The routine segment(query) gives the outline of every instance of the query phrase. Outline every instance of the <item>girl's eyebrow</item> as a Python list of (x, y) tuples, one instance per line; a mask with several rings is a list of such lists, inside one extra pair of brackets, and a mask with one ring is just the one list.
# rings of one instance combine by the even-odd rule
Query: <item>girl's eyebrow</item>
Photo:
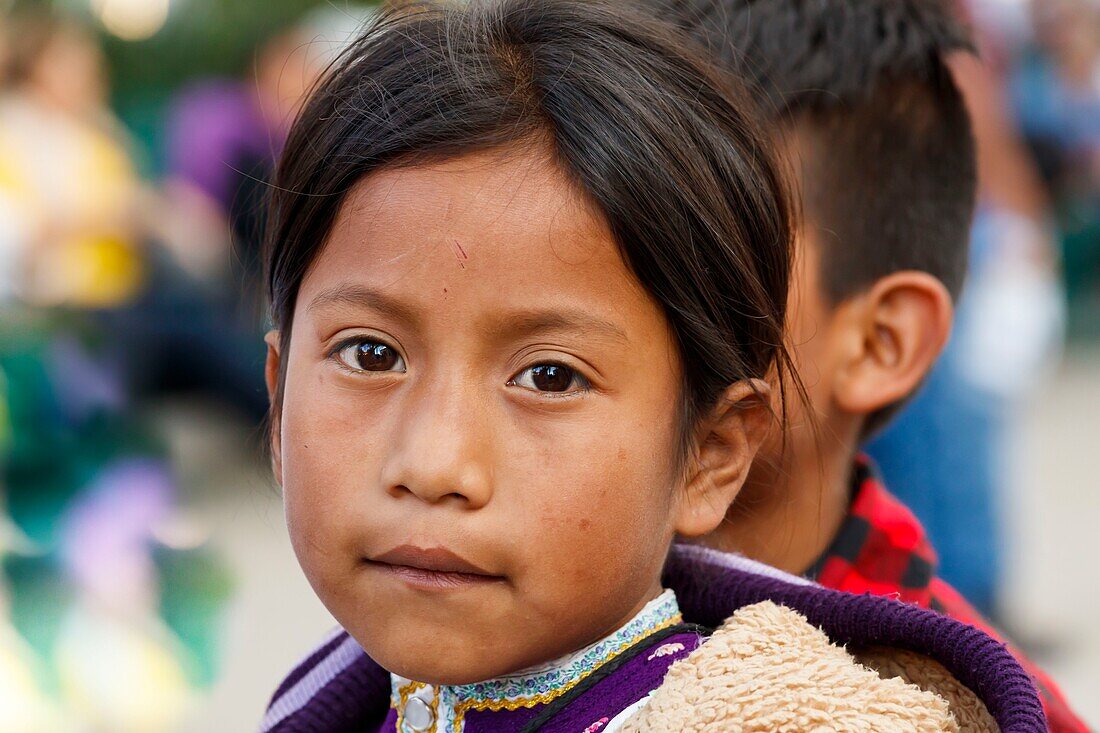
[(347, 306), (370, 309), (397, 320), (415, 324), (416, 316), (413, 309), (374, 290), (359, 285), (344, 283), (320, 292), (312, 299), (307, 308), (310, 313), (327, 306)]
[[(502, 325), (493, 329), (498, 337), (507, 338), (536, 335), (540, 333), (567, 331), (624, 342), (630, 341), (627, 334), (619, 325), (591, 314), (583, 309), (567, 307), (512, 311), (505, 314)], [(370, 309), (394, 319), (413, 324), (419, 320), (414, 309), (370, 288), (349, 283), (344, 283), (320, 292), (309, 303), (307, 310), (311, 312), (330, 306), (345, 306)]]
[(539, 335), (539, 333), (568, 331), (589, 336), (600, 336), (613, 340), (628, 342), (629, 338), (624, 330), (615, 323), (594, 316), (584, 310), (571, 308), (555, 308), (551, 310), (538, 310), (513, 312), (508, 315), (506, 324), (500, 330), (501, 334), (507, 337)]

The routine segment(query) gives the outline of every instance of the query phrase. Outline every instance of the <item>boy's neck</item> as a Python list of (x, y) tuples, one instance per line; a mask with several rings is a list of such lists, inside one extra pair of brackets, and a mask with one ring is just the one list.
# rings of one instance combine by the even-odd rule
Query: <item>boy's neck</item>
[(704, 539), (704, 544), (725, 552), (736, 552), (790, 573), (800, 575), (808, 571), (833, 542), (848, 512), (851, 498), (851, 480), (858, 430), (832, 430), (828, 424), (822, 424), (820, 440), (792, 438), (778, 463), (766, 466), (760, 459), (754, 465), (747, 482), (728, 512), (725, 522)]

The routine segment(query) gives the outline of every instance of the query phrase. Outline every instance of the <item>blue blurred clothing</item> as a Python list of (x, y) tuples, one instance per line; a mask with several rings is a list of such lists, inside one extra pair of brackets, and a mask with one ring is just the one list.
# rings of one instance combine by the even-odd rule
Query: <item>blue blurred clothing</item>
[(950, 351), (936, 367), (916, 397), (890, 425), (867, 445), (867, 452), (877, 461), (888, 486), (925, 526), (941, 557), (941, 575), (986, 616), (993, 612), (1001, 569), (1001, 545), (997, 471), (1000, 464), (997, 454), (1003, 430), (1004, 406), (993, 396), (972, 388), (962, 379), (951, 357)]
[(1014, 410), (1033, 390), (1061, 341), (1065, 310), (1059, 284), (1039, 253), (1048, 236), (1041, 225), (1007, 211), (982, 207), (971, 230), (970, 275), (957, 308), (953, 338), (921, 389), (891, 424), (869, 442), (866, 449), (880, 467), (886, 483), (923, 523), (941, 557), (941, 576), (986, 616), (994, 615), (1002, 568), (1002, 505), (1010, 457), (1006, 446)]
[(1100, 146), (1100, 90), (1097, 86), (1075, 89), (1066, 83), (1053, 62), (1039, 54), (1034, 53), (1027, 56), (1017, 69), (1010, 87), (1014, 111), (1025, 137), (1032, 139), (1038, 138), (1057, 143), (1066, 153), (1081, 153)]

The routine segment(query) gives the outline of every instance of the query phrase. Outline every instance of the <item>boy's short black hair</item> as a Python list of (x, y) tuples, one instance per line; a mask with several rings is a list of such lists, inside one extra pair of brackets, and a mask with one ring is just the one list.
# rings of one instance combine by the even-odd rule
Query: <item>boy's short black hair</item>
[(657, 0), (661, 9), (714, 55), (722, 66), (750, 81), (782, 130), (795, 138), (803, 174), (801, 184), (805, 216), (821, 244), (822, 282), (827, 296), (836, 304), (892, 272), (911, 269), (932, 273), (957, 297), (965, 277), (968, 235), (975, 200), (976, 180), (975, 146), (965, 104), (943, 59), (952, 52), (973, 50), (968, 35), (941, 0)]

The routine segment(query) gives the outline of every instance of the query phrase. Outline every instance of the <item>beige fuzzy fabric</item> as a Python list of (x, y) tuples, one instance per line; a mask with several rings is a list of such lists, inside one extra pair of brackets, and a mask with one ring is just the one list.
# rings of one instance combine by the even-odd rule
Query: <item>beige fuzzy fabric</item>
[(932, 691), (947, 700), (962, 733), (996, 733), (1000, 730), (995, 721), (977, 695), (954, 677), (939, 663), (928, 657), (909, 651), (880, 647), (861, 650), (849, 649), (858, 662), (875, 670), (880, 677), (898, 677), (927, 691)]
[(653, 693), (648, 704), (623, 725), (622, 733), (716, 733), (849, 731), (853, 732), (916, 733), (958, 732), (959, 728), (945, 699), (896, 678), (886, 679), (860, 664), (794, 611), (767, 601), (740, 609), (719, 630), (687, 658), (673, 665), (660, 688)]

